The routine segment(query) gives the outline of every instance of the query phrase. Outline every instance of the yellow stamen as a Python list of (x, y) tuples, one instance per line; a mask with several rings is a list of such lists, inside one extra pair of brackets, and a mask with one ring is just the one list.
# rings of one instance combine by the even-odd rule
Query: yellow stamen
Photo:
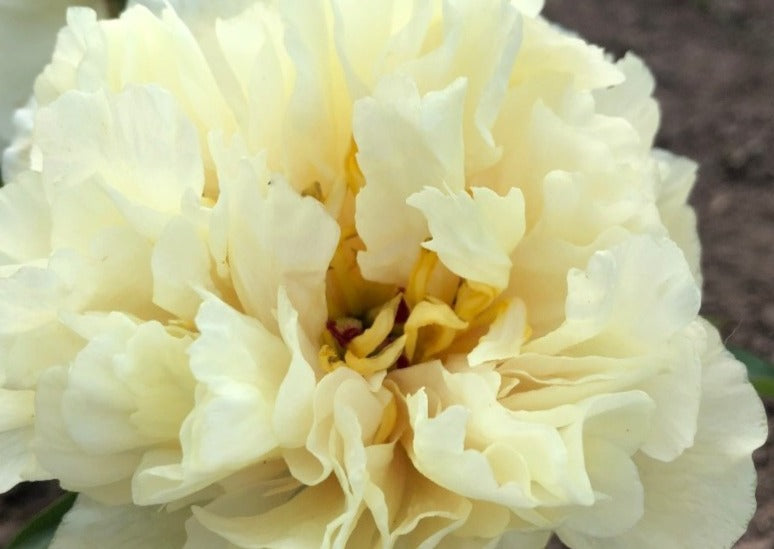
[(346, 171), (347, 175), (346, 179), (347, 185), (352, 194), (356, 195), (365, 184), (365, 180), (357, 162), (356, 156), (358, 151), (357, 145), (353, 138), (351, 142), (350, 149), (346, 159)]
[(420, 329), (433, 327), (433, 330), (426, 330), (421, 341), (422, 352), (419, 360), (423, 360), (448, 347), (453, 341), (457, 331), (467, 329), (468, 323), (458, 317), (452, 309), (444, 302), (429, 296), (427, 300), (417, 303), (411, 312), (404, 326), (404, 332), (407, 338), (406, 343), (406, 355), (409, 361), (413, 360), (420, 342)]
[(464, 280), (457, 292), (454, 309), (454, 311), (461, 319), (469, 321), (476, 317), (492, 304), (495, 298), (500, 294), (500, 290), (490, 286), (477, 282), (468, 280)]
[(360, 335), (352, 339), (348, 346), (349, 350), (359, 357), (366, 357), (371, 353), (385, 340), (392, 330), (394, 326), (394, 321), (402, 296), (398, 294), (381, 308), (371, 326)]
[(422, 248), (418, 259), (410, 276), (408, 287), (406, 289), (406, 300), (408, 305), (412, 307), (420, 302), (425, 298), (427, 291), (427, 285), (438, 260), (437, 256), (434, 252)]
[(331, 372), (335, 369), (346, 365), (340, 358), (337, 352), (329, 345), (323, 344), (318, 352), (318, 363), (321, 369), (325, 372)]
[(399, 358), (403, 352), (406, 340), (405, 334), (388, 345), (374, 357), (362, 358), (357, 356), (348, 349), (345, 355), (345, 362), (348, 367), (366, 377), (380, 371), (389, 369)]

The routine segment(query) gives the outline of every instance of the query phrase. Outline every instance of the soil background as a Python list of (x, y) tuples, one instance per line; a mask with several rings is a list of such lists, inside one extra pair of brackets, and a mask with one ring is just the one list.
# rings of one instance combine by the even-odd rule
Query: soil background
[[(656, 95), (662, 106), (662, 125), (656, 144), (699, 161), (702, 167), (691, 200), (698, 213), (702, 240), (704, 284), (703, 313), (722, 325), (727, 344), (746, 348), (774, 363), (774, 147), (774, 0), (546, 0), (545, 16), (605, 48), (616, 58), (631, 50), (644, 59), (657, 79)], [(736, 549), (774, 549), (774, 444), (770, 441), (754, 455), (759, 474), (758, 511)], [(0, 497), (0, 548), (4, 546), (25, 520), (59, 493), (57, 487), (50, 483), (24, 484)], [(766, 401), (770, 428), (774, 426), (774, 400)], [(563, 547), (557, 541), (551, 547)]]

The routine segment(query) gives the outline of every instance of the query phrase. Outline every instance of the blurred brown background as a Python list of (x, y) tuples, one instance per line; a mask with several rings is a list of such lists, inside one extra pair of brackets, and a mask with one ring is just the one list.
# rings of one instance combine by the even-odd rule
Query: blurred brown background
[[(662, 126), (657, 145), (698, 160), (702, 167), (691, 201), (698, 211), (703, 245), (704, 298), (703, 313), (722, 322), (728, 344), (747, 348), (774, 363), (774, 138), (774, 0), (548, 0), (544, 15), (607, 49), (618, 58), (630, 49), (642, 57), (654, 72), (658, 83), (656, 94), (662, 106)], [(774, 451), (770, 443), (754, 455), (759, 469), (758, 511), (738, 549), (774, 549)], [(23, 520), (57, 493), (54, 485), (23, 485), (0, 498), (0, 548), (6, 544)], [(771, 424), (774, 402), (767, 402)]]

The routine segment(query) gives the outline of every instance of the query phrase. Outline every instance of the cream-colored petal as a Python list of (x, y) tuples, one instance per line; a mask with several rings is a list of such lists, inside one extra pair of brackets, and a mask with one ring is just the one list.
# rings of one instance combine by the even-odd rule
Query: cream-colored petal
[(634, 457), (644, 490), (645, 505), (643, 518), (627, 532), (613, 538), (599, 539), (568, 532), (561, 535), (570, 545), (581, 549), (623, 547), (642, 548), (655, 546), (673, 549), (685, 547), (730, 547), (743, 534), (756, 506), (754, 494), (757, 480), (750, 453), (765, 442), (767, 431), (764, 409), (747, 379), (745, 368), (725, 351), (716, 330), (705, 323), (709, 338), (707, 349), (703, 355), (702, 398), (695, 444), (674, 461), (664, 462), (639, 454)]
[(20, 482), (34, 479), (36, 461), (30, 445), (33, 433), (32, 427), (34, 416), (34, 391), (22, 390), (11, 390), (0, 388), (0, 457), (0, 492), (7, 491)]
[(524, 41), (511, 76), (511, 85), (517, 85), (529, 80), (538, 80), (541, 72), (563, 73), (569, 76), (573, 85), (580, 89), (596, 89), (619, 84), (624, 81), (625, 75), (606, 57), (603, 49), (588, 43), (574, 34), (541, 18), (524, 19)]
[(155, 86), (131, 87), (114, 97), (102, 92), (90, 94), (70, 91), (39, 111), (36, 119), (35, 144), (40, 148), (43, 160), (43, 178), (46, 185), (73, 185), (94, 177), (132, 202), (160, 212), (178, 212), (183, 195), (188, 188), (200, 195), (204, 184), (202, 165), (199, 159), (199, 145), (195, 129), (171, 94)]
[(594, 94), (597, 110), (602, 114), (624, 118), (632, 124), (640, 136), (642, 149), (647, 152), (652, 146), (660, 119), (660, 113), (658, 105), (652, 95), (655, 88), (655, 81), (652, 75), (641, 59), (628, 51), (625, 56), (616, 63), (616, 67), (623, 73), (625, 79), (621, 84), (607, 88), (596, 90)]
[[(326, 201), (336, 196), (339, 201), (346, 186), (344, 179), (344, 163), (350, 148), (352, 111), (341, 67), (336, 57), (333, 43), (332, 8), (326, 3), (310, 3), (303, 0), (286, 0), (278, 6), (285, 28), (285, 47), (295, 66), (295, 81), (286, 114), (283, 138), (293, 145), (284, 149), (283, 173), (297, 190), (306, 188), (318, 182)], [(339, 205), (333, 204), (331, 208), (335, 215)]]
[(516, 299), (507, 304), (506, 308), (499, 315), (491, 325), (487, 333), (481, 338), (476, 346), (466, 357), (471, 366), (476, 366), (489, 361), (498, 361), (518, 356), (522, 345), (529, 335), (529, 328), (527, 322), (527, 312), (523, 301)]
[(329, 523), (339, 515), (344, 504), (343, 495), (337, 482), (332, 479), (317, 486), (305, 488), (286, 503), (258, 516), (229, 518), (210, 512), (205, 508), (194, 507), (193, 512), (197, 520), (207, 528), (223, 537), (238, 547), (253, 548), (282, 549), (292, 547), (330, 547), (330, 539), (334, 532)]
[[(31, 446), (33, 432), (30, 427), (22, 427), (22, 428), (0, 431), (0, 454), (2, 458), (0, 462), (0, 492), (6, 492), (21, 482), (29, 480), (38, 480), (30, 474), (34, 470), (36, 462)], [(40, 480), (47, 478), (42, 476)]]
[[(217, 58), (212, 58), (214, 48), (205, 48), (205, 53), (210, 55), (210, 65), (214, 71), (229, 69), (229, 75), (218, 73), (224, 94), (229, 90), (229, 78), (238, 82), (233, 87), (238, 98), (238, 108), (236, 99), (229, 98), (243, 128), (243, 134), (252, 151), (265, 151), (270, 166), (274, 169), (280, 169), (285, 159), (284, 141), (286, 115), (292, 90), (294, 69), (284, 45), (285, 29), (279, 13), (274, 9), (264, 4), (238, 0), (225, 7), (220, 1), (215, 8), (206, 3), (190, 8), (190, 2), (183, 2), (181, 16), (203, 31), (196, 33), (201, 42), (203, 33), (210, 32), (214, 34), (213, 41), (217, 43)], [(305, 188), (309, 182), (297, 181), (299, 190)], [(231, 17), (226, 16), (232, 11), (239, 14)], [(215, 20), (214, 26), (205, 24)], [(249, 35), (252, 39), (244, 40)]]
[(216, 298), (210, 296), (202, 305), (196, 318), (200, 335), (189, 350), (191, 372), (199, 383), (194, 409), (184, 422), (180, 435), (184, 456), (183, 467), (193, 472), (209, 473), (215, 476), (224, 476), (259, 459), (273, 451), (278, 445), (277, 436), (273, 429), (272, 417), (277, 390), (290, 361), (289, 353), (282, 341), (253, 318), (240, 314)]
[[(68, 26), (59, 36), (52, 61), (35, 84), (35, 97), (41, 105), (47, 105), (68, 90), (94, 91), (103, 90), (118, 92), (129, 86), (141, 84), (153, 84), (161, 86), (175, 96), (181, 108), (196, 127), (205, 173), (210, 174), (212, 170), (211, 160), (205, 147), (209, 131), (215, 127), (230, 132), (236, 125), (232, 113), (226, 104), (199, 45), (189, 29), (172, 10), (165, 10), (158, 17), (142, 6), (134, 6), (123, 13), (119, 22), (97, 22), (91, 10), (74, 9), (67, 13)], [(217, 194), (217, 182), (208, 178), (207, 192), (212, 196)], [(157, 55), (162, 50), (166, 55)]]
[(206, 238), (191, 221), (181, 216), (173, 219), (167, 226), (154, 246), (151, 264), (153, 275), (153, 302), (183, 320), (193, 320), (201, 302), (200, 291), (216, 292), (211, 275), (211, 260)]
[[(120, 482), (127, 484), (145, 450), (157, 444), (174, 444), (181, 423), (191, 406), (193, 385), (187, 366), (186, 350), (191, 338), (171, 336), (159, 323), (138, 324), (124, 315), (114, 313), (110, 315), (71, 316), (68, 320), (69, 325), (89, 342), (66, 369), (59, 367), (46, 370), (41, 376), (37, 392), (35, 449), (42, 465), (58, 477), (64, 486), (87, 491)], [(91, 467), (78, 467), (79, 462), (90, 463)], [(125, 490), (123, 500), (129, 499)]]
[(21, 177), (17, 184), (7, 185), (0, 190), (0, 220), (3, 230), (0, 234), (0, 264), (6, 265), (31, 261), (47, 257), (51, 250), (51, 216), (42, 183), (36, 174), (28, 173)]
[(655, 150), (652, 155), (658, 164), (659, 174), (657, 188), (657, 204), (661, 218), (669, 233), (670, 238), (681, 248), (699, 286), (702, 282), (700, 259), (701, 248), (698, 235), (696, 215), (693, 209), (687, 202), (688, 197), (695, 183), (698, 167), (696, 163), (689, 159), (674, 155), (664, 150)]
[(586, 341), (585, 354), (605, 354), (603, 348), (614, 349), (618, 356), (647, 352), (650, 344), (662, 344), (690, 322), (698, 312), (700, 293), (681, 252), (672, 241), (639, 236), (630, 239), (608, 251), (598, 252), (592, 256), (585, 271), (574, 269), (567, 274), (568, 291), (565, 323), (555, 331), (528, 343), (524, 350), (542, 353), (554, 354)]
[[(139, 453), (132, 451), (115, 454), (102, 455), (85, 452), (70, 436), (62, 412), (62, 398), (67, 385), (67, 370), (63, 367), (55, 367), (46, 371), (41, 377), (36, 394), (36, 413), (34, 449), (41, 465), (59, 479), (63, 488), (79, 491), (89, 491), (117, 483), (129, 477), (139, 461)], [(123, 503), (130, 501), (127, 484), (121, 499)]]
[(110, 506), (101, 504), (81, 495), (71, 510), (66, 514), (51, 543), (51, 549), (101, 549), (105, 547), (114, 547), (118, 549), (127, 549), (139, 547), (151, 549), (165, 549), (182, 546), (185, 540), (185, 522), (190, 515), (189, 509), (172, 512), (156, 507), (140, 507), (133, 505)]
[(421, 96), (414, 82), (406, 77), (393, 77), (382, 80), (372, 96), (359, 101), (354, 105), (353, 132), (358, 148), (357, 162), (367, 182), (357, 195), (355, 219), (358, 233), (367, 248), (358, 254), (358, 263), (366, 279), (389, 283), (406, 284), (417, 256), (419, 244), (427, 237), (426, 223), (421, 214), (406, 204), (406, 198), (428, 186), (447, 188), (454, 192), (464, 189), (463, 137), (460, 129), (467, 86), (464, 79), (456, 80), (444, 89)]
[(306, 335), (300, 327), (300, 315), (293, 307), (285, 291), (281, 287), (278, 299), (278, 321), (281, 334), (290, 351), (291, 357), (287, 372), (277, 390), (276, 403), (273, 420), (274, 430), (283, 446), (289, 448), (302, 446), (312, 426), (313, 418), (313, 399), (317, 381), (316, 374), (312, 366), (316, 353)]
[(462, 127), (465, 150), (464, 157), (466, 175), (474, 173), (490, 166), (498, 160), (501, 152), (491, 132), (494, 123), (499, 113), (509, 80), (522, 40), (522, 16), (512, 2), (497, 0), (454, 0), (443, 4), (443, 27), (435, 32), (442, 32), (442, 36), (432, 37), (429, 43), (435, 46), (422, 56), (405, 64), (400, 70), (412, 75), (422, 93), (448, 86), (460, 75), (465, 75), (467, 86)]
[(511, 265), (509, 256), (524, 234), (525, 229), (523, 196), (518, 189), (511, 189), (506, 196), (500, 196), (486, 187), (471, 188), (472, 196), (463, 191), (447, 195), (433, 187), (428, 187), (408, 197), (407, 204), (420, 210), (425, 216), (432, 239), (422, 244), (424, 248), (434, 251), (448, 269), (462, 278), (500, 289), (507, 287)]
[(301, 322), (307, 335), (313, 340), (318, 339), (327, 316), (325, 297), (325, 278), (329, 264), (338, 243), (340, 230), (336, 222), (315, 199), (298, 195), (283, 178), (272, 179), (264, 194), (259, 185), (266, 183), (258, 179), (257, 184), (246, 172), (242, 179), (233, 182), (223, 191), (229, 206), (228, 214), (229, 232), (228, 252), (234, 286), (246, 311), (277, 333), (277, 323), (273, 311), (277, 306), (277, 291), (283, 285), (295, 310), (304, 312)]
[(333, 3), (335, 20), (334, 35), (338, 54), (353, 100), (367, 96), (381, 76), (394, 72), (396, 68), (417, 56), (426, 38), (435, 6), (430, 2), (417, 2), (410, 0), (367, 1), (337, 0)]
[(531, 533), (511, 532), (507, 532), (500, 539), (497, 549), (509, 549), (516, 547), (527, 549), (545, 549), (551, 536), (551, 532), (537, 532)]

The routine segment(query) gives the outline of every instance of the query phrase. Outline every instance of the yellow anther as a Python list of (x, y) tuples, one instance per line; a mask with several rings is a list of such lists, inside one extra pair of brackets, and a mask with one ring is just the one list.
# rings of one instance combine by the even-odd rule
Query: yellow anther
[(425, 297), (427, 293), (427, 285), (438, 260), (437, 256), (434, 252), (422, 248), (418, 259), (413, 268), (406, 291), (406, 302), (412, 307), (422, 301)]
[(463, 320), (470, 321), (489, 307), (500, 292), (498, 289), (478, 282), (468, 280), (464, 280), (458, 289), (455, 301), (454, 312)]
[(356, 156), (358, 151), (357, 145), (353, 138), (346, 160), (346, 171), (347, 175), (346, 179), (347, 185), (352, 194), (356, 195), (365, 184), (365, 180), (357, 162)]
[(395, 396), (391, 394), (391, 397), (384, 409), (381, 422), (373, 439), (373, 444), (382, 444), (387, 440), (394, 429), (397, 421), (398, 409)]
[(372, 357), (364, 358), (356, 356), (352, 351), (348, 350), (345, 355), (345, 361), (346, 365), (355, 371), (366, 377), (380, 371), (389, 369), (400, 357), (403, 352), (407, 336), (403, 335), (388, 345), (376, 355)]
[(331, 372), (335, 369), (346, 365), (340, 358), (336, 351), (330, 346), (326, 344), (323, 344), (318, 351), (318, 363), (321, 369), (325, 372)]
[(356, 356), (361, 358), (366, 357), (376, 349), (379, 345), (383, 343), (394, 327), (395, 318), (402, 296), (399, 294), (395, 296), (380, 309), (371, 326), (360, 335), (352, 339), (347, 348)]
[[(406, 336), (406, 355), (411, 362), (414, 358), (418, 347), (423, 347), (419, 360), (423, 360), (448, 347), (453, 341), (457, 331), (467, 329), (468, 323), (458, 317), (452, 309), (444, 302), (431, 297), (418, 303), (412, 310), (404, 326), (404, 332)], [(422, 337), (420, 342), (420, 330), (424, 328)]]

